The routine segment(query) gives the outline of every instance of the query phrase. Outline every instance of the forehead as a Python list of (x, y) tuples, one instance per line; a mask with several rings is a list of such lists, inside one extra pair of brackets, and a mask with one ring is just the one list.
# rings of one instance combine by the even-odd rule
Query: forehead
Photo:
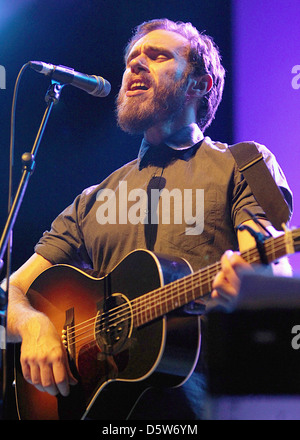
[(134, 52), (139, 52), (143, 46), (147, 47), (148, 46), (162, 48), (164, 48), (175, 53), (176, 54), (183, 55), (187, 53), (189, 47), (189, 43), (188, 39), (181, 35), (175, 32), (161, 29), (159, 29), (150, 32), (139, 39), (135, 43), (131, 48), (127, 56)]

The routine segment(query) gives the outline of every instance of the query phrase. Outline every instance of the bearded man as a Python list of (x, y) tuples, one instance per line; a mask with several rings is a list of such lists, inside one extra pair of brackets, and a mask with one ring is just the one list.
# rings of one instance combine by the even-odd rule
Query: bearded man
[[(143, 138), (138, 157), (109, 176), (101, 183), (85, 190), (55, 220), (36, 246), (34, 255), (11, 276), (8, 315), (8, 335), (11, 342), (22, 342), (21, 365), (25, 380), (40, 391), (55, 395), (67, 396), (77, 381), (70, 370), (66, 350), (56, 329), (48, 317), (30, 305), (25, 294), (33, 281), (41, 272), (56, 264), (66, 263), (99, 277), (107, 276), (132, 250), (143, 249), (186, 259), (193, 270), (203, 268), (221, 259), (222, 268), (213, 282), (211, 296), (214, 300), (227, 301), (238, 294), (240, 281), (237, 269), (248, 266), (239, 253), (255, 245), (253, 237), (245, 231), (237, 231), (237, 225), (244, 224), (260, 230), (244, 208), (248, 208), (272, 233), (276, 233), (258, 204), (242, 174), (238, 170), (226, 143), (214, 142), (203, 134), (212, 121), (222, 97), (225, 73), (217, 47), (209, 36), (199, 32), (190, 24), (161, 19), (144, 23), (137, 28), (125, 51), (125, 69), (116, 108), (119, 127), (129, 133), (142, 134)], [(181, 387), (169, 389), (151, 389), (145, 392), (130, 414), (132, 419), (198, 419), (202, 418), (203, 388), (204, 383), (201, 366), (195, 357), (195, 370)], [(262, 146), (258, 146), (278, 185), (290, 191), (284, 176), (271, 152)], [(97, 415), (108, 417), (103, 407)], [(145, 341), (144, 351), (149, 350), (148, 341)], [(114, 403), (120, 405), (124, 396)]]

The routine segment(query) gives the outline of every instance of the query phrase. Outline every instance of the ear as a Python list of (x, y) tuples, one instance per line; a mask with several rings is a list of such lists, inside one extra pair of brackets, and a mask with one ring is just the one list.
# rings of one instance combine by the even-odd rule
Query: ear
[(201, 97), (208, 93), (211, 89), (213, 85), (213, 80), (211, 76), (212, 75), (206, 74), (198, 78), (191, 78), (191, 82), (187, 92), (188, 95), (191, 96)]

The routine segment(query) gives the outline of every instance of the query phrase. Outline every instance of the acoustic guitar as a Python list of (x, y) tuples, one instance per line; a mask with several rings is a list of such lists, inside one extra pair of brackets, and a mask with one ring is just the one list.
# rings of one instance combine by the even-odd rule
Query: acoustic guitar
[[(41, 273), (32, 284), (26, 294), (33, 307), (48, 315), (64, 341), (73, 373), (78, 378), (78, 385), (72, 386), (69, 397), (53, 396), (39, 391), (23, 379), (19, 359), (20, 346), (16, 344), (15, 371), (17, 409), (20, 419), (37, 420), (80, 419), (93, 418), (96, 413), (96, 419), (126, 419), (140, 396), (150, 387), (176, 387), (182, 385), (191, 375), (197, 362), (200, 351), (201, 334), (199, 316), (185, 312), (184, 306), (209, 294), (212, 288), (212, 283), (221, 266), (220, 261), (194, 273), (186, 260), (156, 254), (146, 250), (137, 250), (128, 254), (109, 274), (102, 278), (95, 278), (74, 267), (66, 265), (55, 265)], [(280, 237), (266, 239), (263, 244), (264, 260), (270, 263), (285, 255), (292, 254), (300, 249), (300, 228), (285, 232)], [(242, 253), (242, 257), (251, 264), (261, 264), (261, 251), (255, 247)]]

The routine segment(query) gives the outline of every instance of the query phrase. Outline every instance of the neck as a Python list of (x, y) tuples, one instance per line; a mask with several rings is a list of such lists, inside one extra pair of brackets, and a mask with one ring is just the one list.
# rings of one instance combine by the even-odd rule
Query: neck
[(159, 127), (156, 126), (151, 128), (144, 133), (144, 137), (147, 142), (153, 145), (158, 145), (162, 143), (166, 144), (170, 147), (176, 149), (181, 149), (188, 148), (194, 145), (198, 142), (203, 139), (203, 134), (199, 127), (196, 123), (190, 123), (192, 124), (185, 125), (180, 128), (172, 129), (170, 125), (169, 126), (165, 124)]

